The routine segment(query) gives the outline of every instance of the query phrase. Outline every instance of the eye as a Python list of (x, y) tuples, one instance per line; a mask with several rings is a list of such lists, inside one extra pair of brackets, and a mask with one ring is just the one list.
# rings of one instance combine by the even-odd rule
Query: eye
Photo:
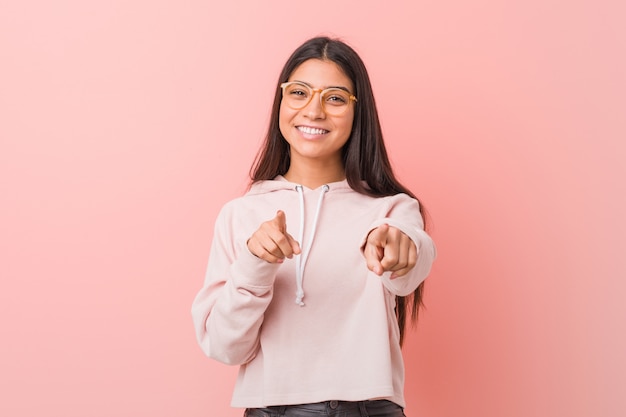
[(291, 90), (290, 93), (292, 95), (298, 96), (302, 96), (306, 97), (306, 92), (304, 90), (294, 89), (295, 90)]
[(306, 87), (297, 84), (293, 84), (288, 87), (286, 92), (287, 94), (290, 98), (299, 100), (302, 99), (307, 99), (310, 93), (309, 92)]
[(341, 90), (334, 90), (328, 91), (325, 95), (325, 102), (331, 105), (337, 106), (341, 106), (347, 104), (349, 100), (349, 95), (345, 92)]

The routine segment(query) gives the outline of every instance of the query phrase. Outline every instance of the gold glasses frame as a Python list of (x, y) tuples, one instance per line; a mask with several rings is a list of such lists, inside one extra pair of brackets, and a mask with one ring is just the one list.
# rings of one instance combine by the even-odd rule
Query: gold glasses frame
[[(345, 112), (349, 106), (350, 103), (359, 101), (351, 92), (346, 89), (338, 87), (332, 87), (324, 89), (316, 89), (300, 81), (292, 81), (290, 82), (285, 82), (280, 85), (282, 90), (282, 98), (285, 99), (285, 91), (287, 87), (294, 85), (302, 87), (310, 92), (308, 99), (302, 102), (302, 106), (294, 106), (292, 102), (288, 101), (287, 104), (295, 110), (300, 110), (308, 105), (312, 100), (315, 93), (319, 94), (320, 103), (323, 110), (328, 114), (339, 116)], [(349, 102), (344, 106), (340, 112), (328, 112), (323, 99), (328, 93), (335, 91), (339, 91), (342, 93), (347, 93), (349, 96)]]

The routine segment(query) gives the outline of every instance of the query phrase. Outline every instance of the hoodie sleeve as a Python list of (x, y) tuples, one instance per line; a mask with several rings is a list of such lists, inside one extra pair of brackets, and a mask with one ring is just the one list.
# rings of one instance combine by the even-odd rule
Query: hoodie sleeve
[(409, 295), (425, 280), (429, 273), (433, 262), (436, 257), (436, 249), (433, 240), (424, 230), (424, 222), (420, 212), (418, 201), (405, 194), (398, 194), (390, 199), (391, 203), (384, 217), (373, 222), (366, 232), (361, 245), (362, 250), (370, 231), (383, 224), (397, 228), (411, 238), (418, 250), (418, 257), (416, 265), (405, 275), (392, 280), (390, 271), (383, 273), (381, 278), (384, 285), (393, 295), (404, 296)]
[(206, 355), (226, 364), (235, 365), (247, 363), (255, 357), (259, 343), (259, 330), (263, 321), (265, 311), (272, 298), (274, 281), (279, 264), (272, 264), (256, 257), (249, 251), (245, 242), (234, 242), (233, 229), (234, 220), (230, 211), (225, 207), (220, 213), (216, 221), (214, 235), (204, 285), (195, 298), (192, 307), (192, 316), (198, 342)]

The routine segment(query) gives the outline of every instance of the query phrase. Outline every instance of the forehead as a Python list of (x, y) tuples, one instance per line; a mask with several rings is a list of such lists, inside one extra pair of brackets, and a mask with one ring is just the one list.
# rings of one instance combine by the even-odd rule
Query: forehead
[(327, 60), (313, 59), (309, 59), (301, 64), (294, 70), (289, 78), (289, 81), (301, 81), (306, 83), (315, 88), (340, 87), (345, 87), (352, 91), (353, 85), (350, 79), (336, 63)]

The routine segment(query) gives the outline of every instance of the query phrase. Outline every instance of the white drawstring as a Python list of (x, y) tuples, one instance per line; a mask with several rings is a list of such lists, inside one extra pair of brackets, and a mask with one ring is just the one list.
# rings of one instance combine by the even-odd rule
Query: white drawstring
[[(302, 301), (304, 294), (302, 284), (303, 278), (301, 268), (301, 255), (304, 248), (302, 246), (300, 255), (296, 255), (296, 282), (297, 286), (296, 295), (296, 303), (302, 306), (305, 304)], [(298, 191), (300, 203), (300, 226), (298, 242), (303, 246), (304, 223), (304, 204), (303, 187), (297, 184), (296, 189)]]
[(300, 225), (299, 242), (303, 245), (301, 254), (296, 256), (296, 282), (297, 286), (295, 303), (301, 306), (304, 306), (303, 297), (304, 299), (303, 281), (303, 277), (305, 265), (312, 246), (315, 234), (323, 200), (325, 194), (329, 189), (329, 185), (324, 185), (320, 194), (314, 219), (313, 224), (308, 243), (305, 248), (303, 244), (305, 219), (304, 200), (303, 187), (297, 184), (296, 188), (299, 194), (300, 206)]

